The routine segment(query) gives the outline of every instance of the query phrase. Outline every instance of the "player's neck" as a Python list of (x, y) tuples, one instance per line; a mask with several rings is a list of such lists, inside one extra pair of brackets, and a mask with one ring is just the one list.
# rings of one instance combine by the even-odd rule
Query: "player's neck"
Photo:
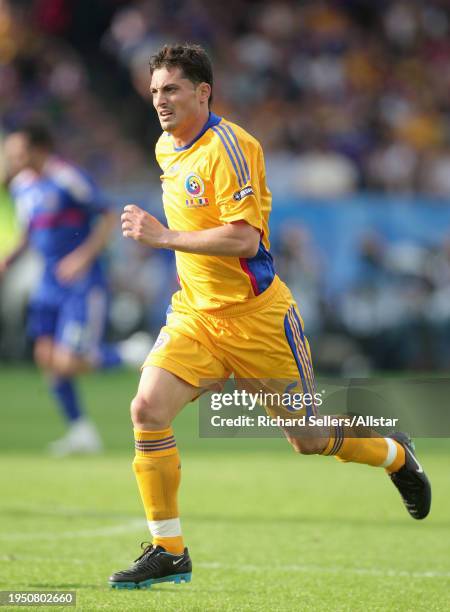
[(209, 109), (207, 109), (200, 114), (199, 114), (197, 118), (184, 127), (184, 126), (180, 128), (180, 131), (176, 133), (172, 133), (174, 144), (176, 148), (181, 148), (187, 145), (192, 142), (201, 131), (207, 122), (209, 118)]

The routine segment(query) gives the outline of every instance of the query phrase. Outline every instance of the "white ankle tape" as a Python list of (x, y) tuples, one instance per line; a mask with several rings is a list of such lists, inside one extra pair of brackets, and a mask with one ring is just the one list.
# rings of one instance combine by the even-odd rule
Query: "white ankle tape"
[(397, 456), (397, 446), (395, 442), (390, 438), (384, 438), (387, 443), (388, 447), (388, 453), (386, 458), (384, 462), (380, 464), (380, 467), (388, 468), (395, 460)]

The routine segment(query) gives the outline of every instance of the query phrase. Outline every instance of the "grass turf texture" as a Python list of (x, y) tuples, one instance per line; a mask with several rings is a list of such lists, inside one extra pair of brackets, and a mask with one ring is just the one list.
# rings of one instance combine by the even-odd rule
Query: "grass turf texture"
[[(84, 396), (109, 448), (102, 457), (53, 460), (43, 453), (46, 443), (62, 433), (62, 426), (41, 380), (33, 369), (0, 367), (1, 424), (0, 431), (0, 590), (76, 589), (78, 609), (123, 611), (148, 610), (180, 611), (231, 610), (285, 611), (352, 610), (447, 610), (450, 579), (448, 536), (450, 523), (449, 440), (419, 440), (416, 448), (435, 488), (431, 517), (419, 523), (408, 516), (395, 489), (382, 471), (370, 467), (339, 463), (331, 458), (297, 457), (283, 440), (207, 440), (198, 438), (196, 406), (190, 406), (178, 417), (175, 428), (184, 467), (180, 501), (183, 527), (194, 565), (193, 580), (189, 585), (161, 584), (144, 591), (113, 591), (106, 586), (110, 572), (126, 567), (139, 554), (138, 543), (149, 538), (131, 467), (133, 452), (127, 405), (135, 389), (138, 374), (124, 371), (87, 377), (82, 384)], [(39, 607), (54, 610), (71, 608)]]

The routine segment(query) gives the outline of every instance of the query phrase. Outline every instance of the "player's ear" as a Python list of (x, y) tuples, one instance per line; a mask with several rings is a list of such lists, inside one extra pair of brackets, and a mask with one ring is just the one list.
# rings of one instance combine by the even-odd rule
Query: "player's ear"
[(201, 102), (207, 102), (211, 94), (211, 87), (208, 83), (204, 82), (198, 86), (199, 98)]

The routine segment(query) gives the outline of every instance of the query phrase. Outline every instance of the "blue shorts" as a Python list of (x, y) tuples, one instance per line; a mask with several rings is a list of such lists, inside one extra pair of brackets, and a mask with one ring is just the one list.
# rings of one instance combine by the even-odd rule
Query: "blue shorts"
[(57, 344), (62, 345), (78, 355), (88, 355), (96, 350), (102, 340), (106, 326), (108, 299), (106, 287), (100, 285), (93, 285), (83, 291), (73, 291), (67, 290), (62, 296), (60, 292), (52, 292), (52, 288), (48, 286), (47, 291), (40, 290), (30, 303), (28, 309), (28, 321), (27, 330), (29, 335), (34, 339), (44, 336), (51, 336)]

